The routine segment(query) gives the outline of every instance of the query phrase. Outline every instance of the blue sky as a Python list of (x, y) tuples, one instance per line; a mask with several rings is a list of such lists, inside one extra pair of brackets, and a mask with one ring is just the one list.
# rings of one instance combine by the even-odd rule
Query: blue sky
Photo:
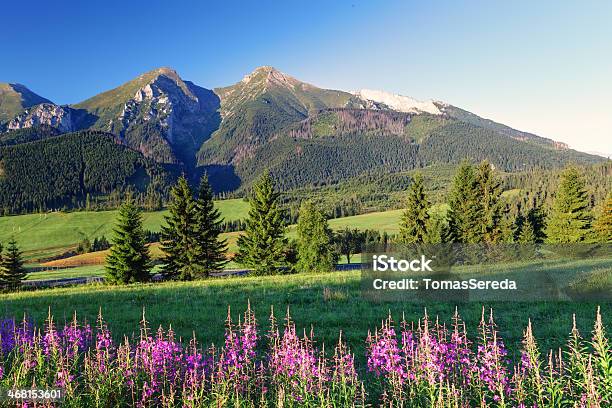
[(185, 78), (207, 88), (232, 84), (259, 65), (271, 65), (304, 81), (324, 87), (348, 90), (363, 88), (380, 89), (424, 99), (439, 99), (523, 130), (566, 142), (578, 149), (612, 153), (612, 1), (516, 1), (312, 1), (140, 1), (3, 1), (0, 28), (0, 82), (19, 82), (57, 103), (74, 103), (122, 83), (143, 72), (161, 66), (172, 66)]

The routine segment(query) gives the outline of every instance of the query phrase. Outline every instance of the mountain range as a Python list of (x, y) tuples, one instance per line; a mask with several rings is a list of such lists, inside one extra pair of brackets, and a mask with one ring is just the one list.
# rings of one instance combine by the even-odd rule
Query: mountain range
[[(183, 79), (172, 68), (159, 68), (143, 74), (120, 86), (73, 105), (58, 105), (20, 85), (0, 83), (0, 191), (12, 175), (6, 170), (10, 163), (16, 173), (28, 174), (29, 167), (38, 165), (26, 156), (53, 143), (60, 151), (65, 135), (86, 132), (88, 138), (112, 139), (119, 155), (128, 150), (137, 153), (143, 168), (186, 173), (196, 179), (204, 170), (208, 173), (217, 191), (243, 190), (253, 179), (267, 169), (274, 175), (283, 189), (335, 183), (374, 172), (394, 173), (439, 163), (456, 163), (465, 158), (476, 160), (488, 159), (498, 168), (505, 171), (560, 167), (570, 162), (585, 164), (599, 162), (602, 158), (569, 149), (565, 144), (489, 120), (455, 106), (436, 100), (423, 101), (386, 92), (366, 89), (353, 92), (325, 89), (300, 81), (270, 66), (262, 66), (227, 88), (208, 89)], [(122, 187), (132, 184), (144, 190), (152, 177), (137, 185), (129, 171), (119, 178)], [(80, 194), (103, 194), (99, 189), (88, 190), (81, 181)], [(75, 143), (73, 135), (69, 144)]]

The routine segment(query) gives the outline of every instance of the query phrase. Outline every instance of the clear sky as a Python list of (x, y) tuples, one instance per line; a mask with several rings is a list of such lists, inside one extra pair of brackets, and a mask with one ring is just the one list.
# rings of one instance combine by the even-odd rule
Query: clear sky
[(4, 0), (0, 8), (0, 82), (19, 82), (57, 103), (74, 103), (118, 85), (143, 72), (161, 66), (172, 66), (185, 78), (207, 88), (232, 84), (259, 65), (271, 65), (301, 80), (324, 87), (348, 90), (363, 88), (381, 89), (422, 99), (436, 98), (517, 128), (569, 143), (579, 150), (612, 153), (612, 1), (385, 1), (193, 1), (74, 1)]

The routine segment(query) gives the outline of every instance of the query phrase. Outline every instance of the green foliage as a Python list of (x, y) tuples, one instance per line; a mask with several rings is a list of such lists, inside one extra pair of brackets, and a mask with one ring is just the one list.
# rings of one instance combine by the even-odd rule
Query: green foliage
[(586, 241), (589, 237), (592, 220), (589, 199), (584, 179), (578, 170), (574, 167), (568, 167), (561, 175), (561, 180), (553, 205), (546, 232), (549, 242), (554, 243), (570, 243)]
[(91, 246), (91, 251), (93, 252), (102, 251), (110, 248), (111, 246), (105, 236), (100, 236), (102, 237), (95, 237)]
[(249, 200), (250, 208), (245, 231), (238, 239), (238, 251), (235, 257), (235, 261), (245, 266), (253, 269), (253, 273), (257, 275), (267, 275), (277, 273), (284, 262), (284, 252), (286, 241), (284, 236), (285, 226), (278, 201), (279, 195), (275, 190), (274, 183), (270, 175), (266, 172), (253, 186), (253, 191)]
[(338, 252), (346, 257), (347, 263), (351, 263), (351, 255), (359, 253), (362, 249), (362, 239), (361, 234), (359, 230), (354, 228), (347, 227), (339, 231), (335, 234), (334, 238)]
[(545, 217), (540, 207), (534, 206), (527, 211), (526, 216), (520, 211), (515, 218), (513, 236), (513, 241), (517, 243), (524, 244), (543, 243), (546, 237), (545, 231), (546, 225)]
[(196, 227), (195, 232), (197, 253), (196, 251), (195, 261), (200, 275), (209, 276), (211, 272), (221, 270), (227, 262), (226, 256), (227, 248), (227, 241), (219, 237), (223, 230), (223, 224), (224, 222), (219, 209), (215, 208), (211, 186), (208, 181), (208, 177), (205, 174), (200, 181), (197, 199), (195, 203), (195, 215)]
[(0, 147), (0, 208), (6, 208), (10, 213), (60, 208), (85, 206), (87, 194), (99, 196), (118, 194), (130, 187), (139, 195), (143, 194), (140, 189), (144, 190), (147, 183), (159, 178), (158, 190), (162, 194), (171, 177), (170, 173), (133, 151), (121, 145), (115, 137), (106, 133), (91, 131), (83, 131), (23, 144)]
[(37, 141), (60, 135), (61, 132), (56, 128), (46, 125), (41, 125), (39, 126), (9, 131), (5, 133), (0, 133), (0, 146), (8, 146)]
[(4, 288), (10, 290), (14, 290), (18, 289), (26, 278), (27, 272), (23, 265), (22, 253), (19, 249), (15, 240), (11, 239), (8, 244), (5, 254), (2, 254), (2, 245), (0, 245), (0, 288)]
[(162, 243), (162, 249), (165, 253), (164, 264), (162, 268), (162, 274), (168, 279), (193, 280), (198, 273), (196, 262), (197, 244), (196, 229), (198, 228), (193, 193), (185, 177), (181, 175), (176, 185), (171, 191), (171, 198), (168, 207), (169, 214), (165, 217), (165, 223), (162, 227), (161, 239)]
[(495, 175), (491, 165), (487, 161), (483, 161), (478, 167), (476, 171), (476, 176), (478, 187), (478, 199), (480, 203), (481, 209), (479, 220), (482, 237), (482, 242), (491, 243), (496, 243), (504, 240), (504, 220), (505, 204), (501, 197), (502, 193), (501, 181)]
[(445, 204), (445, 206), (439, 206), (443, 209), (432, 207), (428, 210), (429, 218), (426, 229), (428, 234), (427, 238), (427, 242), (433, 244), (452, 242), (453, 239), (449, 224), (449, 211)]
[(165, 253), (164, 263), (162, 274), (167, 278), (185, 280), (190, 280), (200, 277), (208, 277), (210, 273), (223, 268), (226, 263), (227, 242), (219, 237), (223, 230), (223, 220), (220, 212), (214, 205), (212, 191), (207, 177), (203, 176), (200, 182), (197, 200), (193, 198), (193, 191), (184, 177), (180, 177), (178, 182), (171, 192), (171, 201), (168, 208), (169, 214), (165, 217), (166, 225), (162, 226), (162, 248)]
[(511, 234), (510, 221), (506, 215), (507, 207), (502, 197), (502, 190), (501, 183), (494, 173), (492, 166), (486, 161), (481, 162), (477, 167), (472, 166), (469, 162), (465, 161), (459, 166), (454, 180), (449, 202), (450, 207), (448, 216), (450, 234), (444, 234), (454, 241), (464, 243), (494, 243), (512, 240)]
[(434, 131), (451, 122), (449, 119), (433, 115), (425, 114), (419, 114), (421, 115), (414, 116), (405, 130), (405, 135), (419, 144), (422, 144)]
[(400, 221), (399, 241), (403, 243), (422, 243), (428, 241), (429, 237), (428, 227), (429, 219), (428, 209), (431, 204), (426, 195), (422, 175), (418, 172), (413, 178), (408, 193), (406, 208)]
[(602, 206), (601, 211), (594, 224), (594, 229), (596, 233), (598, 240), (605, 242), (612, 243), (612, 193), (611, 191)]
[(311, 201), (305, 201), (300, 208), (300, 213), (297, 225), (297, 239), (298, 261), (296, 267), (299, 272), (327, 271), (331, 271), (337, 261), (337, 256), (333, 246), (333, 235), (326, 218), (322, 211), (317, 208)]
[(114, 235), (110, 252), (106, 259), (106, 278), (109, 283), (116, 284), (125, 284), (137, 282), (145, 282), (150, 280), (150, 275), (151, 265), (149, 252), (146, 242), (142, 219), (142, 213), (134, 204), (132, 200), (128, 200), (120, 207), (114, 231)]
[(476, 243), (481, 242), (483, 232), (481, 228), (482, 203), (479, 196), (480, 191), (477, 176), (473, 167), (469, 162), (463, 161), (457, 170), (454, 180), (449, 202), (449, 227), (451, 232), (452, 240), (461, 243)]

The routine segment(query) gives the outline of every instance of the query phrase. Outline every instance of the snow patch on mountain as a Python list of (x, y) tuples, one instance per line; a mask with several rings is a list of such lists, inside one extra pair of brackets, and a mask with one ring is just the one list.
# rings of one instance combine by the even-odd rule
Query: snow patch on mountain
[(389, 108), (397, 111), (409, 113), (421, 113), (425, 112), (437, 115), (443, 114), (433, 100), (424, 101), (420, 101), (410, 97), (377, 90), (363, 89), (352, 93), (366, 102), (373, 102), (374, 105), (381, 104), (385, 105)]

